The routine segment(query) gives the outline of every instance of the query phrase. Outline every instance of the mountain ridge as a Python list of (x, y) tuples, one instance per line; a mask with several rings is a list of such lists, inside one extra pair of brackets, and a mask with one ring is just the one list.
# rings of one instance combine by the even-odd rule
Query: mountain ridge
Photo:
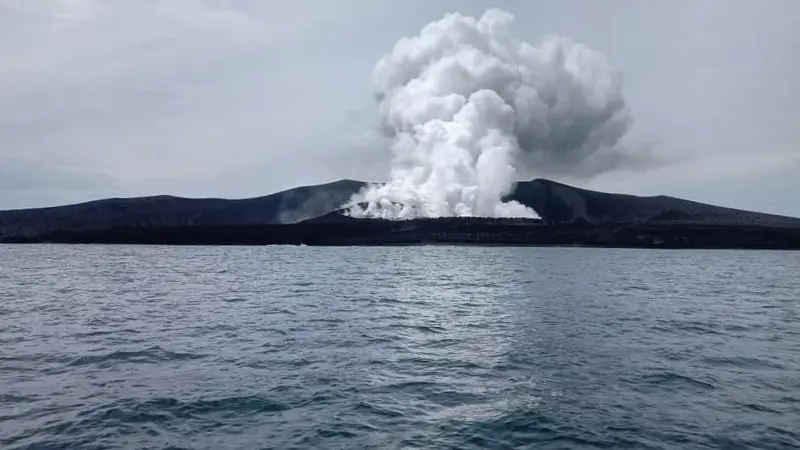
[[(170, 195), (102, 199), (69, 205), (0, 211), (0, 241), (18, 237), (34, 237), (62, 231), (89, 231), (123, 227), (160, 227), (249, 226), (300, 222), (336, 213), (358, 191), (371, 183), (348, 178), (328, 183), (301, 186), (258, 197), (236, 199), (214, 198), (189, 198)], [(800, 227), (799, 218), (722, 207), (664, 195), (650, 196), (594, 191), (541, 178), (517, 183), (514, 192), (506, 197), (532, 207), (548, 224), (584, 223), (589, 225), (662, 224), (747, 225), (777, 227)]]

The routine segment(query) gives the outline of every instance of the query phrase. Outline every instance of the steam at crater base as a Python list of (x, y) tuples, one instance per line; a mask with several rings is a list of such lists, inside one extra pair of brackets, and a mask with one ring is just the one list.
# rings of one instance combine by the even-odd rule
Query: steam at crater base
[(586, 171), (588, 165), (597, 163), (605, 153), (613, 155), (617, 143), (629, 129), (631, 123), (622, 93), (621, 78), (600, 53), (561, 37), (549, 35), (538, 48), (511, 35), (512, 14), (492, 8), (477, 19), (459, 14), (450, 14), (424, 27), (418, 36), (401, 39), (390, 53), (380, 60), (372, 73), (383, 131), (392, 141), (393, 158), (387, 183), (368, 187), (350, 200), (348, 213), (355, 217), (405, 218), (459, 216), (536, 217), (536, 212), (516, 202), (502, 202), (503, 197), (511, 193), (520, 173)]

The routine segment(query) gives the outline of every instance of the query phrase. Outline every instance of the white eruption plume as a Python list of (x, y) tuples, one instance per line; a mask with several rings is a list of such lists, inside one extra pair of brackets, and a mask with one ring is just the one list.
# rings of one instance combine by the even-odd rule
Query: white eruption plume
[[(348, 212), (355, 217), (403, 218), (456, 216), (537, 217), (534, 211), (514, 201), (504, 202), (504, 197), (511, 193), (520, 174), (541, 171), (558, 172), (606, 170), (609, 159), (620, 158), (614, 147), (631, 125), (621, 90), (621, 79), (601, 54), (557, 36), (547, 37), (539, 48), (513, 37), (509, 29), (514, 17), (506, 12), (491, 8), (478, 19), (453, 13), (424, 27), (419, 36), (401, 39), (391, 52), (379, 61), (372, 73), (384, 132), (392, 139), (393, 158), (388, 183), (369, 187), (352, 198)], [(598, 165), (595, 170), (585, 165)]]

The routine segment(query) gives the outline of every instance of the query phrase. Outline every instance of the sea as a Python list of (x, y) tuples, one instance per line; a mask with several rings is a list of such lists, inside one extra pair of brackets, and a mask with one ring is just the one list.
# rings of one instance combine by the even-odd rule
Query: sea
[(800, 448), (800, 252), (424, 246), (408, 247), (213, 247), (0, 245), (0, 449), (795, 449)]

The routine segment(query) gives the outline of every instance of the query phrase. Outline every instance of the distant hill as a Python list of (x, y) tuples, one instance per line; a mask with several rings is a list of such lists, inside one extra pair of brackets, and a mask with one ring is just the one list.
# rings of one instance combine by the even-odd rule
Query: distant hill
[(0, 211), (0, 238), (12, 236), (34, 236), (57, 231), (81, 231), (98, 230), (126, 226), (138, 226), (142, 227), (252, 225), (271, 223), (289, 223), (323, 215), (341, 206), (366, 183), (350, 180), (341, 180), (331, 183), (295, 188), (262, 197), (243, 199), (228, 199), (208, 198), (202, 199), (161, 196), (133, 198), (114, 198), (64, 206), (19, 210)]
[(789, 217), (721, 207), (668, 196), (657, 196), (645, 197), (632, 195), (600, 192), (582, 189), (544, 179), (537, 179), (532, 181), (518, 184), (515, 192), (510, 197), (536, 210), (541, 217), (552, 223), (585, 222), (589, 224), (666, 224), (670, 223), (716, 225), (746, 225), (782, 227), (791, 227), (800, 226), (800, 219)]
[[(12, 240), (18, 237), (34, 237), (61, 231), (89, 231), (123, 227), (148, 227), (155, 228), (172, 227), (245, 226), (280, 223), (290, 223), (323, 216), (336, 212), (353, 194), (365, 186), (365, 181), (342, 180), (331, 183), (300, 187), (257, 198), (228, 200), (215, 198), (197, 199), (166, 196), (120, 199), (108, 199), (66, 206), (22, 210), (0, 211), (0, 240)], [(800, 219), (719, 207), (666, 196), (645, 197), (590, 191), (543, 179), (518, 183), (515, 191), (510, 197), (536, 210), (546, 223), (583, 223), (596, 225), (613, 224), (674, 224), (737, 225), (777, 227), (800, 227)]]

